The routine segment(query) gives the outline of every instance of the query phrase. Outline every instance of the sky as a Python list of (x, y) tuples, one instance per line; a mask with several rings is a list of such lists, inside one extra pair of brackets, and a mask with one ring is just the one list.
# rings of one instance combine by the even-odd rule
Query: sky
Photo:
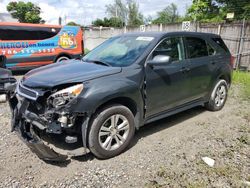
[[(88, 25), (92, 23), (92, 21), (98, 18), (103, 18), (108, 16), (106, 12), (105, 5), (113, 3), (114, 0), (54, 0), (21, 0), (26, 2), (28, 1), (32, 2), (40, 7), (42, 11), (41, 16), (46, 22), (48, 24), (58, 24), (58, 18), (61, 16), (63, 20), (63, 24), (73, 21), (79, 24), (84, 25)], [(160, 11), (171, 3), (175, 3), (177, 5), (179, 14), (184, 16), (186, 7), (190, 6), (193, 0), (136, 0), (139, 5), (139, 10), (145, 17), (149, 16), (156, 17), (158, 11)], [(14, 0), (0, 0), (0, 13), (7, 13), (6, 6), (9, 2)]]

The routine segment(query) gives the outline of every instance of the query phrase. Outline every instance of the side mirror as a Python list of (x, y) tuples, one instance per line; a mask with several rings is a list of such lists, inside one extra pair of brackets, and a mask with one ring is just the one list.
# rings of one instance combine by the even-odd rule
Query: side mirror
[(162, 55), (158, 55), (156, 56), (151, 60), (146, 63), (151, 66), (156, 66), (167, 65), (171, 63), (171, 61), (172, 61), (170, 56)]
[(0, 68), (6, 68), (6, 57), (2, 55), (0, 55)]

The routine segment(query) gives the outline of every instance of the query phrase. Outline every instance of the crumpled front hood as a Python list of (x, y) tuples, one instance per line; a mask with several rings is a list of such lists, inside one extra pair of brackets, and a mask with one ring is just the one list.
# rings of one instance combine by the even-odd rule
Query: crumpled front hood
[(22, 81), (23, 85), (32, 88), (51, 88), (58, 85), (73, 83), (78, 83), (90, 80), (97, 78), (114, 74), (121, 72), (121, 67), (109, 67), (92, 63), (87, 63), (80, 60), (70, 60), (62, 63), (56, 63), (35, 69), (27, 73), (24, 77)]

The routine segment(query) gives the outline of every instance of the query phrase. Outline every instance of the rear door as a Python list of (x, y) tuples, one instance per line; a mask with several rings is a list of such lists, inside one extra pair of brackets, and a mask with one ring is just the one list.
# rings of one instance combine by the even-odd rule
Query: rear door
[(195, 100), (204, 97), (207, 93), (209, 88), (212, 77), (216, 69), (218, 63), (218, 59), (216, 57), (216, 51), (212, 45), (206, 40), (202, 38), (198, 37), (188, 37), (190, 36), (184, 38), (185, 44), (185, 48), (187, 53), (188, 65), (190, 69), (188, 73), (188, 77), (190, 81), (190, 93), (192, 98), (190, 99)]

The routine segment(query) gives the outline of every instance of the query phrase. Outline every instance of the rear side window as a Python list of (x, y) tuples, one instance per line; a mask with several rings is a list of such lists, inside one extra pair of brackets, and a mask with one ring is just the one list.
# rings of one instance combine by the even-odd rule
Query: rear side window
[(192, 37), (186, 37), (186, 45), (188, 53), (188, 58), (197, 58), (201, 57), (208, 56), (208, 50), (206, 41), (200, 38)]
[(219, 38), (212, 38), (212, 40), (220, 46), (224, 51), (229, 52), (228, 48), (227, 47), (222, 39), (218, 37)]
[(207, 44), (207, 48), (209, 57), (210, 56), (217, 54), (216, 53), (215, 49), (208, 43)]
[(50, 38), (56, 35), (60, 30), (60, 28), (55, 28), (37, 27), (26, 27), (8, 26), (2, 26), (4, 27), (0, 27), (0, 40), (41, 40)]

